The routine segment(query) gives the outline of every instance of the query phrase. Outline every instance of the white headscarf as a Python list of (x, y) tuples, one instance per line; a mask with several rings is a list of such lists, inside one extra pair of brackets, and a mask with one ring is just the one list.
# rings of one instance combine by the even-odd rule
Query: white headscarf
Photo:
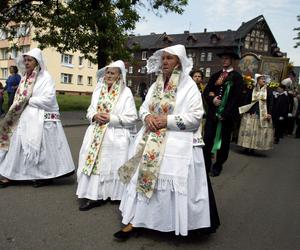
[(119, 68), (121, 70), (121, 74), (124, 86), (125, 84), (126, 86), (126, 71), (124, 62), (122, 60), (118, 60), (118, 61), (113, 62), (106, 66), (102, 68), (97, 71), (97, 81), (98, 83), (103, 81), (106, 69), (109, 68)]
[(147, 67), (147, 72), (149, 73), (158, 72), (161, 70), (162, 62), (162, 56), (163, 52), (167, 52), (178, 57), (181, 63), (182, 69), (182, 71), (184, 75), (188, 75), (191, 70), (193, 66), (193, 62), (192, 59), (187, 57), (185, 48), (183, 45), (179, 44), (180, 45), (176, 45), (164, 48), (157, 51), (148, 59), (146, 67)]
[(42, 55), (42, 51), (38, 48), (35, 48), (25, 53), (19, 57), (17, 59), (17, 64), (19, 69), (22, 73), (23, 74), (25, 73), (24, 56), (28, 56), (32, 57), (36, 59), (40, 67), (40, 72), (43, 73), (45, 69), (45, 63)]
[(262, 77), (262, 75), (265, 79), (265, 85), (267, 85), (270, 81), (270, 76), (266, 75), (259, 74), (255, 74), (254, 77), (254, 86), (257, 86), (258, 82), (258, 78)]

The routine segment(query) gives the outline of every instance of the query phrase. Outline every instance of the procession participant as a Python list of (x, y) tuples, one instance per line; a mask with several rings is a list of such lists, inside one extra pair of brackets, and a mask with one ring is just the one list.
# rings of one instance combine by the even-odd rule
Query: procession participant
[(130, 89), (126, 85), (126, 71), (123, 61), (119, 60), (110, 64), (99, 71), (99, 78), (98, 83), (93, 93), (91, 103), (88, 109), (87, 117), (90, 121), (90, 125), (87, 129), (81, 148), (79, 156), (79, 166), (77, 172), (78, 181), (77, 194), (78, 198), (86, 198), (86, 201), (80, 205), (79, 210), (85, 211), (103, 204), (107, 199), (116, 200), (120, 200), (123, 192), (123, 185), (120, 181), (118, 175), (118, 170), (121, 165), (127, 161), (130, 135), (130, 130), (134, 125), (137, 118), (137, 113), (133, 96)]
[[(240, 103), (240, 99), (242, 95), (243, 87), (243, 80), (241, 75), (233, 69), (234, 60), (239, 59), (239, 56), (232, 49), (226, 49), (217, 55), (221, 58), (223, 69), (217, 72), (211, 76), (204, 92), (204, 98), (207, 104), (207, 112), (206, 123), (204, 131), (204, 141), (205, 145), (203, 150), (207, 171), (211, 171), (212, 176), (217, 176), (221, 173), (223, 166), (227, 159), (229, 154), (231, 135), (235, 123), (239, 118), (238, 108)], [(216, 155), (215, 163), (212, 165), (212, 155)]]
[(245, 102), (246, 105), (240, 107), (239, 110), (242, 115), (237, 145), (244, 147), (246, 152), (252, 153), (256, 150), (268, 150), (273, 148), (273, 126), (271, 116), (272, 113), (273, 95), (271, 90), (267, 88), (265, 76), (260, 74), (255, 74), (255, 85), (253, 89), (247, 93)]
[(286, 123), (289, 111), (289, 99), (288, 94), (286, 90), (286, 86), (282, 84), (280, 84), (277, 89), (277, 92), (274, 93), (274, 99), (273, 106), (272, 115), (274, 126), (274, 143), (278, 145), (280, 138), (283, 138), (285, 129), (286, 127)]
[(205, 229), (210, 232), (214, 232), (219, 225), (219, 220), (212, 190), (205, 170), (202, 149), (197, 138), (201, 135), (197, 133), (203, 112), (201, 95), (196, 85), (189, 75), (192, 64), (191, 60), (186, 56), (186, 51), (184, 45), (176, 45), (156, 51), (149, 59), (147, 63), (148, 73), (158, 73), (157, 81), (152, 85), (140, 110), (140, 116), (144, 124), (133, 143), (132, 158), (119, 169), (119, 174), (122, 181), (127, 184), (121, 201), (120, 208), (123, 218), (122, 223), (126, 225), (123, 229), (114, 234), (115, 239), (123, 240), (133, 236), (139, 227), (166, 232), (175, 231), (176, 235), (188, 235), (188, 230)]
[(54, 82), (47, 69), (46, 71), (41, 49), (35, 48), (24, 54), (21, 58), (20, 66), (25, 66), (25, 73), (18, 88), (12, 105), (4, 118), (0, 122), (0, 175), (4, 177), (0, 182), (0, 187), (6, 187), (18, 180), (32, 180), (35, 187), (43, 186), (52, 182), (53, 178), (69, 175), (73, 173), (75, 169), (70, 150), (60, 121), (59, 108), (57, 103)]

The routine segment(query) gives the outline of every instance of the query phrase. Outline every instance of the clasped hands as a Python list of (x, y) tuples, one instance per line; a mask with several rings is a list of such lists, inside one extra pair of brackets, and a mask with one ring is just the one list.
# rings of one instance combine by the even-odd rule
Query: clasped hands
[(150, 132), (155, 132), (163, 128), (166, 128), (167, 126), (167, 115), (151, 115), (151, 114), (146, 116), (145, 121), (148, 130), (152, 131)]
[(110, 114), (106, 113), (98, 113), (94, 115), (93, 120), (98, 123), (100, 124), (98, 125), (103, 125), (109, 122), (110, 120)]

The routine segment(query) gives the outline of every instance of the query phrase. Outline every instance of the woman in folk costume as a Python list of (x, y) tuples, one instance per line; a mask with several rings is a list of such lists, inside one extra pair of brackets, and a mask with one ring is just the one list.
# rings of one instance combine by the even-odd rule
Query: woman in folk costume
[(159, 73), (156, 82), (152, 85), (140, 110), (140, 116), (144, 124), (142, 128), (137, 135), (132, 147), (131, 159), (119, 169), (119, 174), (122, 181), (127, 184), (121, 201), (120, 208), (123, 218), (122, 223), (126, 225), (123, 229), (114, 234), (115, 238), (120, 240), (129, 238), (141, 227), (166, 232), (175, 231), (176, 235), (187, 235), (189, 230), (204, 228), (213, 231), (219, 226), (219, 220), (211, 187), (205, 169), (201, 145), (201, 133), (198, 129), (204, 112), (200, 93), (195, 83), (189, 75), (192, 65), (191, 60), (187, 58), (184, 45), (176, 45), (156, 51), (149, 59), (147, 65), (148, 73)]
[(238, 139), (238, 145), (244, 147), (246, 152), (250, 151), (252, 154), (254, 150), (267, 150), (272, 149), (273, 145), (273, 127), (271, 118), (273, 98), (272, 91), (266, 87), (265, 75), (255, 74), (255, 85), (253, 89), (247, 93), (246, 98), (246, 105), (240, 107), (239, 110), (240, 114), (242, 114), (241, 122)]
[(4, 118), (0, 122), (0, 175), (6, 178), (0, 181), (0, 187), (5, 187), (12, 184), (18, 180), (33, 180), (36, 187), (48, 184), (55, 178), (68, 175), (74, 172), (74, 165), (69, 147), (60, 121), (59, 108), (57, 103), (54, 82), (48, 71), (46, 71), (41, 51), (40, 49), (36, 48), (22, 55), (20, 65), (25, 66), (25, 73), (18, 88), (12, 105)]
[(77, 171), (78, 183), (77, 193), (78, 198), (84, 198), (88, 199), (78, 208), (83, 212), (97, 206), (102, 205), (106, 199), (117, 200), (121, 199), (124, 185), (120, 181), (118, 175), (118, 168), (128, 160), (128, 152), (130, 137), (130, 130), (134, 125), (137, 118), (137, 113), (133, 96), (130, 89), (125, 85), (126, 81), (126, 72), (124, 62), (119, 60), (110, 64), (99, 71), (98, 74), (99, 78), (97, 86), (93, 93), (90, 107), (88, 108), (87, 117), (90, 121), (90, 125), (86, 132), (80, 152), (79, 159), (79, 166)]

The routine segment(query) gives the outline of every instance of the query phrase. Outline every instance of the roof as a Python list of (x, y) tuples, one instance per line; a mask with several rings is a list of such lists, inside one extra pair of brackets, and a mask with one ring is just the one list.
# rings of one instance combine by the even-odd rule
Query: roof
[(244, 38), (255, 26), (258, 23), (263, 21), (266, 25), (268, 30), (271, 35), (271, 37), (274, 41), (273, 42), (277, 43), (275, 38), (272, 33), (263, 15), (260, 15), (252, 19), (247, 22), (243, 22), (239, 28), (236, 30), (237, 34), (236, 39)]
[(127, 46), (132, 49), (136, 46), (141, 50), (145, 50), (158, 49), (172, 45), (181, 44), (188, 48), (203, 47), (201, 48), (237, 47), (240, 39), (245, 37), (255, 26), (259, 22), (263, 21), (266, 25), (271, 37), (276, 44), (276, 41), (263, 15), (260, 15), (242, 24), (236, 31), (232, 30), (222, 31), (208, 32), (194, 33), (190, 33), (186, 31), (180, 34), (168, 34), (165, 32), (160, 34), (152, 33), (149, 35), (135, 36), (131, 36), (128, 41)]
[[(168, 46), (178, 44), (184, 44), (187, 48), (200, 47), (228, 47), (237, 46), (236, 42), (235, 44), (236, 31), (220, 31), (218, 32), (212, 32), (192, 33), (170, 34), (163, 33), (159, 34), (154, 34), (138, 36), (134, 36), (130, 37), (127, 45), (131, 48), (137, 46), (141, 49), (159, 49)], [(217, 41), (214, 44), (213, 40)]]

